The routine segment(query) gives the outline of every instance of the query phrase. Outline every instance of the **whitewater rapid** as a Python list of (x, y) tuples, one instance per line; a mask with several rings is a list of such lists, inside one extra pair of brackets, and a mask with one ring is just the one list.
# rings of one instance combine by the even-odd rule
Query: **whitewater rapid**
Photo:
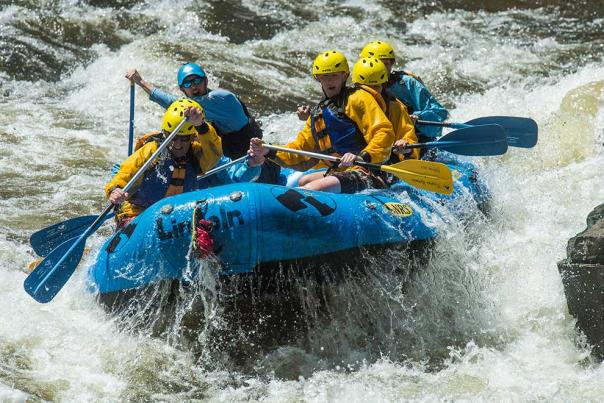
[[(246, 0), (224, 11), (219, 2), (185, 1), (175, 8), (172, 2), (153, 0), (145, 2), (18, 2), (0, 7), (0, 41), (12, 52), (0, 69), (0, 211), (0, 401), (103, 401), (417, 401), (599, 401), (604, 393), (604, 371), (592, 358), (568, 311), (556, 263), (565, 256), (567, 239), (585, 228), (585, 215), (604, 200), (604, 73), (602, 20), (562, 6), (533, 8), (455, 9), (445, 1), (426, 6), (415, 2), (334, 2), (313, 1), (309, 9), (290, 1), (270, 2)], [(123, 74), (136, 66), (146, 80), (176, 93), (175, 72), (182, 61), (198, 60), (209, 73), (211, 87), (223, 87), (239, 93), (264, 126), (266, 138), (279, 143), (291, 139), (302, 126), (294, 114), (295, 107), (321, 95), (308, 70), (316, 51), (338, 48), (353, 62), (365, 41), (377, 38), (390, 39), (409, 70), (417, 72), (451, 111), (451, 122), (492, 115), (530, 116), (539, 124), (539, 143), (532, 149), (512, 148), (502, 157), (475, 158), (492, 192), (491, 214), (468, 226), (453, 217), (438, 223), (442, 234), (435, 247), (435, 255), (404, 289), (380, 272), (367, 283), (346, 285), (335, 293), (332, 320), (309, 331), (309, 342), (293, 342), (265, 352), (253, 369), (241, 370), (214, 354), (209, 364), (206, 356), (144, 331), (133, 331), (122, 319), (106, 314), (86, 291), (86, 271), (109, 228), (87, 240), (92, 251), (52, 304), (39, 305), (23, 291), (24, 270), (34, 257), (27, 239), (34, 230), (74, 216), (99, 213), (104, 205), (102, 190), (114, 163), (126, 158), (129, 84)], [(136, 134), (157, 128), (163, 112), (138, 89), (136, 96)], [(210, 306), (217, 322), (213, 335), (220, 334), (221, 306)], [(301, 311), (313, 313), (313, 299)]]

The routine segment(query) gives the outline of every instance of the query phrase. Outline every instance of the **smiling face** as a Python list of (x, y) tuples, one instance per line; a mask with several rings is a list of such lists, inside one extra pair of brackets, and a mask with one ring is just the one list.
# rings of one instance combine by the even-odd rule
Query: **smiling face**
[(339, 94), (345, 84), (348, 77), (348, 73), (342, 72), (336, 73), (331, 73), (316, 75), (316, 79), (319, 81), (326, 96), (330, 98)]
[(174, 158), (178, 159), (184, 157), (190, 149), (191, 141), (191, 136), (183, 136), (177, 135), (173, 140), (169, 147), (170, 152)]

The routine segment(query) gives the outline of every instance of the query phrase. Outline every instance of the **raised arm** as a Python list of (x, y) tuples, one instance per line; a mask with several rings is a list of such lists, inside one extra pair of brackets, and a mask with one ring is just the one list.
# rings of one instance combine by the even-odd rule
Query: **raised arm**
[(144, 80), (143, 79), (139, 72), (135, 69), (129, 69), (126, 74), (125, 76), (127, 79), (143, 88), (146, 93), (150, 95), (153, 90), (154, 86), (153, 84), (148, 82)]

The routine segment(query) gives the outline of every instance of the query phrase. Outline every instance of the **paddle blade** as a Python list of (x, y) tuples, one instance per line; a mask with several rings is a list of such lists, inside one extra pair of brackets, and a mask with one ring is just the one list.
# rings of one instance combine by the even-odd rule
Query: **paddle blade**
[(25, 291), (37, 301), (41, 303), (46, 303), (52, 300), (62, 288), (74, 272), (84, 252), (86, 238), (82, 236), (68, 240), (60, 245), (49, 253), (47, 257), (38, 265), (26, 279), (24, 283)]
[(99, 216), (93, 215), (88, 215), (67, 220), (42, 229), (31, 235), (30, 239), (30, 243), (34, 251), (38, 256), (45, 257), (54, 249), (68, 240), (79, 237)]
[(488, 116), (474, 119), (465, 123), (469, 125), (485, 125), (494, 124), (502, 126), (505, 132), (508, 144), (514, 147), (531, 148), (536, 145), (538, 138), (538, 128), (537, 124), (533, 119), (529, 118), (506, 116)]
[(470, 156), (492, 156), (504, 154), (508, 148), (505, 131), (501, 126), (493, 124), (485, 125), (464, 128), (453, 131), (444, 135), (435, 142), (429, 143), (438, 149), (461, 155)]
[(418, 188), (447, 195), (453, 193), (453, 184), (451, 172), (448, 166), (441, 163), (411, 159), (402, 161), (393, 165), (382, 165), (380, 169), (387, 172), (391, 173), (407, 183)]

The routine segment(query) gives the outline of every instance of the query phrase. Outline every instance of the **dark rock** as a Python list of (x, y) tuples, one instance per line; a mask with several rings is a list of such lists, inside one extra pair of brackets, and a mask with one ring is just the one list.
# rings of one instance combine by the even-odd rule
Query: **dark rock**
[(567, 254), (569, 259), (574, 263), (597, 264), (604, 264), (604, 220), (601, 219), (589, 227), (584, 231), (569, 240), (567, 248)]
[(592, 354), (601, 359), (604, 359), (604, 323), (602, 320), (604, 317), (604, 265), (595, 265), (570, 263), (567, 259), (558, 263), (558, 267), (561, 275), (570, 314), (577, 319), (576, 325), (586, 336), (590, 343), (593, 347)]
[(593, 209), (592, 211), (588, 216), (586, 220), (588, 228), (592, 226), (597, 222), (600, 220), (604, 219), (604, 204), (602, 204)]
[(599, 359), (604, 359), (604, 309), (604, 203), (594, 209), (587, 217), (587, 224), (588, 228), (569, 240), (567, 248), (567, 258), (557, 263), (565, 291), (569, 311), (577, 320), (576, 325), (585, 335), (593, 347), (592, 354)]

